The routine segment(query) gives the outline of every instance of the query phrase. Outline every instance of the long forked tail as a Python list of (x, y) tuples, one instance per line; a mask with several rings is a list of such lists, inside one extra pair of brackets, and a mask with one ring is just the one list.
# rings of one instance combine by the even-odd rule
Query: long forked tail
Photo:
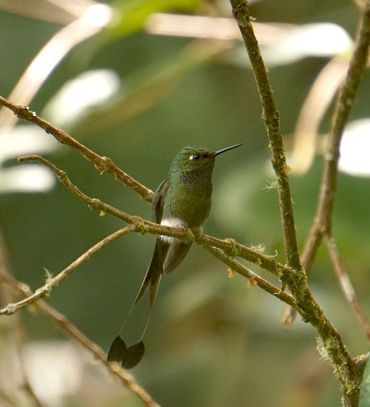
[[(143, 340), (151, 318), (153, 306), (155, 302), (161, 277), (165, 272), (169, 272), (175, 269), (185, 256), (192, 244), (180, 242), (172, 242), (172, 244), (158, 237), (156, 243), (152, 259), (137, 295), (121, 327), (119, 335), (115, 338), (110, 347), (108, 354), (108, 361), (115, 361), (121, 363), (122, 366), (128, 369), (134, 367), (139, 363), (143, 356), (145, 351)], [(144, 295), (148, 286), (149, 288), (149, 297), (150, 311), (148, 315), (147, 320), (139, 341), (128, 347), (120, 336), (125, 326), (127, 320), (131, 314), (136, 304)]]
[(164, 272), (163, 267), (167, 254), (170, 245), (159, 237), (156, 240), (156, 242), (151, 262), (147, 270), (146, 274), (136, 297), (134, 303), (134, 305), (142, 298), (148, 286), (149, 286), (149, 302), (151, 309), (155, 302), (161, 277)]
[[(143, 356), (145, 351), (143, 340), (145, 334), (151, 318), (152, 310), (156, 297), (161, 277), (163, 273), (163, 265), (166, 258), (169, 247), (169, 243), (163, 242), (158, 236), (156, 243), (152, 259), (137, 295), (124, 321), (123, 322), (119, 333), (112, 343), (109, 350), (107, 360), (118, 362), (125, 368), (129, 369), (134, 367), (139, 363)], [(149, 297), (150, 311), (139, 341), (128, 347), (120, 336), (126, 324), (126, 322), (134, 309), (136, 304), (143, 296), (148, 286), (149, 286)]]

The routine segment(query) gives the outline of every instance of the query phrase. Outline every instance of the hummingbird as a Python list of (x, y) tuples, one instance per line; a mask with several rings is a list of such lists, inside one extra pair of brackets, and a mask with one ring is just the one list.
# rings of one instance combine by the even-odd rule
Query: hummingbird
[[(236, 144), (214, 152), (210, 150), (193, 146), (186, 146), (176, 155), (170, 167), (168, 176), (159, 186), (152, 201), (153, 218), (156, 223), (165, 226), (185, 228), (189, 228), (195, 231), (201, 232), (204, 224), (209, 215), (211, 206), (212, 184), (212, 177), (216, 156), (240, 146), (242, 144)], [(162, 275), (169, 273), (178, 267), (190, 249), (192, 243), (179, 240), (171, 236), (159, 235), (156, 239), (153, 255), (142, 283), (125, 320), (127, 319), (134, 307), (144, 295), (147, 290), (149, 291), (149, 307), (151, 311), (156, 301), (158, 289)], [(128, 348), (119, 334), (113, 341), (108, 354), (108, 361), (115, 361), (120, 362), (124, 368), (131, 368), (137, 365), (143, 356), (145, 351), (143, 340), (150, 318), (150, 313), (140, 340)], [(120, 331), (122, 332), (125, 322)]]

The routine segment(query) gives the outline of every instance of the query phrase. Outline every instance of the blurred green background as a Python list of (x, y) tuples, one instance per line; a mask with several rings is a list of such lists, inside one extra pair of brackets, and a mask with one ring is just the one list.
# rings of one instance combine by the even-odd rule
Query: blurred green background
[[(265, 188), (273, 176), (268, 161), (269, 156), (259, 101), (252, 74), (235, 44), (233, 50), (218, 52), (211, 58), (201, 55), (208, 46), (201, 43), (198, 54), (191, 39), (152, 35), (144, 30), (145, 21), (139, 21), (136, 27), (129, 27), (131, 2), (109, 4), (122, 14), (116, 24), (75, 47), (54, 70), (30, 104), (33, 111), (46, 112), (51, 99), (70, 80), (90, 70), (107, 69), (114, 71), (123, 83), (117, 97), (124, 101), (111, 120), (112, 104), (107, 102), (89, 111), (82, 120), (58, 124), (99, 154), (111, 157), (125, 171), (154, 190), (165, 176), (171, 160), (184, 145), (204, 146), (215, 150), (241, 141), (243, 147), (217, 160), (214, 176), (213, 209), (204, 231), (220, 237), (233, 237), (248, 245), (264, 244), (267, 253), (278, 252), (278, 259), (283, 261), (282, 240), (276, 193)], [(133, 372), (136, 378), (161, 406), (226, 406), (339, 406), (339, 387), (329, 368), (316, 351), (315, 331), (298, 319), (290, 331), (283, 330), (280, 320), (284, 305), (257, 288), (249, 288), (240, 276), (229, 279), (224, 266), (195, 245), (178, 270), (164, 279), (146, 340), (147, 351), (143, 361)], [(104, 236), (122, 226), (119, 221), (108, 216), (100, 217), (57, 183), (54, 188), (43, 193), (3, 192), (0, 196), (0, 225), (10, 269), (15, 276), (35, 288), (45, 280), (44, 268), (55, 274)], [(53, 291), (48, 301), (65, 315), (91, 339), (107, 350), (135, 296), (151, 255), (155, 237), (130, 234), (110, 244)], [(365, 311), (370, 311), (369, 288), (369, 206), (370, 194), (368, 178), (358, 178), (341, 174), (334, 223), (341, 252)], [(0, 94), (7, 97), (30, 61), (61, 25), (2, 10), (0, 5)], [(282, 1), (266, 0), (252, 3), (252, 13), (259, 22), (282, 22), (298, 25), (326, 22), (338, 24), (353, 38), (358, 17), (356, 6), (348, 0), (314, 1)], [(128, 213), (150, 218), (152, 209), (135, 194), (107, 175), (100, 176), (92, 165), (70, 148), (60, 147), (46, 157), (68, 172), (73, 182), (89, 195), (100, 198)], [(288, 142), (304, 99), (313, 81), (329, 58), (307, 58), (270, 67), (270, 76), (281, 117), (281, 125)], [(366, 339), (342, 294), (325, 250), (321, 249), (310, 278), (312, 290), (354, 355), (367, 352)], [(76, 390), (58, 400), (62, 406), (140, 406), (140, 401), (91, 366), (91, 371), (81, 378)], [(322, 163), (319, 155), (306, 175), (291, 177), (299, 243), (302, 247), (315, 210)], [(64, 339), (49, 320), (42, 316), (22, 311), (29, 341)], [(227, 1), (189, 2), (188, 7), (167, 1), (163, 11), (187, 12), (191, 14), (231, 16)], [(369, 112), (370, 81), (368, 72), (352, 114), (352, 119), (365, 117)], [(136, 333), (144, 325), (145, 309), (139, 309), (137, 318), (130, 322), (130, 332)], [(330, 113), (324, 118), (320, 131), (326, 133), (330, 120)], [(3, 170), (17, 165), (14, 158), (2, 162)], [(45, 4), (41, 1), (33, 6), (42, 10)], [(68, 113), (68, 106), (59, 105), (59, 109)], [(145, 9), (145, 1), (135, 3)]]

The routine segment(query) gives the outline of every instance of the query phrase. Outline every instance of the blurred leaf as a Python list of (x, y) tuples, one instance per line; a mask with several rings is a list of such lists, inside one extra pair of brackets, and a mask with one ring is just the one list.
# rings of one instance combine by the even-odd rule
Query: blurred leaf
[(21, 192), (25, 193), (36, 192), (44, 192), (50, 190), (55, 184), (55, 178), (52, 171), (39, 165), (29, 164), (31, 165), (24, 165), (16, 167), (1, 169), (0, 174), (0, 193), (4, 193)]
[(0, 166), (4, 162), (8, 160), (14, 159), (21, 155), (32, 154), (37, 154), (35, 153), (44, 154), (54, 152), (59, 147), (58, 143), (44, 132), (41, 128), (26, 124), (20, 124), (10, 130), (11, 131), (2, 132), (0, 138)]
[(25, 164), (6, 168), (7, 162), (11, 160), (15, 160), (18, 156), (22, 155), (40, 153), (51, 153), (58, 149), (58, 143), (52, 139), (40, 128), (30, 125), (25, 125), (21, 124), (1, 134), (0, 139), (0, 193), (6, 193), (21, 192), (25, 193), (34, 192), (44, 192), (50, 190), (55, 184), (55, 178), (51, 170), (40, 165), (32, 164)]
[(43, 403), (43, 404), (56, 406), (60, 405), (66, 396), (73, 396), (80, 386), (85, 374), (82, 352), (75, 345), (67, 341), (45, 340), (43, 341), (35, 341), (27, 343), (23, 351), (24, 363), (27, 376), (33, 389)]
[(279, 59), (284, 58), (285, 64), (289, 61), (294, 61), (309, 56), (317, 56), (321, 57), (347, 54), (353, 48), (353, 42), (345, 30), (338, 25), (330, 23), (316, 23), (303, 25), (292, 31), (282, 43), (277, 45), (271, 49), (270, 57), (274, 57)]
[(117, 74), (113, 70), (101, 69), (87, 71), (68, 81), (61, 88), (49, 101), (46, 108), (42, 114), (47, 117), (50, 121), (59, 126), (64, 128), (68, 128), (76, 122), (84, 118), (93, 107), (106, 102), (112, 98), (118, 91), (120, 87), (120, 80)]
[[(297, 26), (289, 26), (276, 35), (273, 31), (269, 36), (264, 35), (262, 43), (264, 45), (263, 54), (266, 63), (270, 66), (286, 65), (309, 57), (332, 57), (338, 55), (346, 56), (350, 55), (353, 48), (353, 41), (345, 30), (340, 25), (329, 23), (316, 23)], [(231, 61), (238, 65), (245, 66), (250, 66), (249, 61), (246, 56), (243, 45), (239, 45), (232, 53)], [(270, 28), (275, 28), (272, 24)]]
[(369, 359), (367, 362), (363, 377), (362, 383), (360, 391), (360, 402), (359, 407), (366, 407), (370, 406), (370, 364)]
[(291, 153), (289, 155), (288, 160), (293, 169), (295, 174), (303, 174), (307, 172), (313, 163), (315, 156), (317, 152), (319, 131), (322, 120), (337, 92), (347, 73), (349, 61), (341, 56), (331, 59), (320, 72), (313, 83), (304, 101), (295, 126), (293, 137), (293, 145)]
[(115, 23), (108, 32), (108, 34), (119, 35), (126, 35), (140, 30), (143, 26), (150, 15), (154, 13), (169, 10), (185, 10), (190, 11), (195, 9), (201, 1), (199, 0), (120, 0), (115, 5), (115, 10), (117, 14)]
[(340, 150), (339, 168), (341, 171), (354, 176), (370, 177), (370, 166), (369, 157), (370, 141), (369, 137), (370, 129), (370, 118), (365, 119), (357, 120), (350, 123), (346, 126), (341, 143)]

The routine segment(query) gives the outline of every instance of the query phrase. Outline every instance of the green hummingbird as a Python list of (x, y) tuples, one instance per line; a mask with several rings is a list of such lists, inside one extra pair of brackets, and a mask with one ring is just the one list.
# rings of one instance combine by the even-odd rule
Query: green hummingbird
[[(214, 152), (207, 149), (190, 146), (184, 147), (175, 157), (170, 168), (168, 177), (159, 186), (152, 201), (153, 217), (155, 222), (165, 226), (188, 228), (197, 231), (202, 231), (203, 224), (208, 217), (211, 208), (212, 176), (216, 156), (240, 146), (242, 144), (236, 144)], [(149, 305), (151, 310), (155, 302), (159, 285), (162, 275), (173, 271), (181, 262), (189, 251), (192, 244), (169, 236), (159, 235), (156, 239), (155, 246), (151, 261), (145, 275), (144, 279), (128, 314), (129, 315), (135, 305), (143, 296), (146, 290), (149, 289)], [(150, 313), (142, 335), (140, 341), (130, 347), (126, 345), (119, 335), (114, 339), (108, 354), (108, 361), (118, 361), (126, 368), (134, 367), (141, 359), (145, 350), (142, 340), (148, 325), (150, 317)]]

